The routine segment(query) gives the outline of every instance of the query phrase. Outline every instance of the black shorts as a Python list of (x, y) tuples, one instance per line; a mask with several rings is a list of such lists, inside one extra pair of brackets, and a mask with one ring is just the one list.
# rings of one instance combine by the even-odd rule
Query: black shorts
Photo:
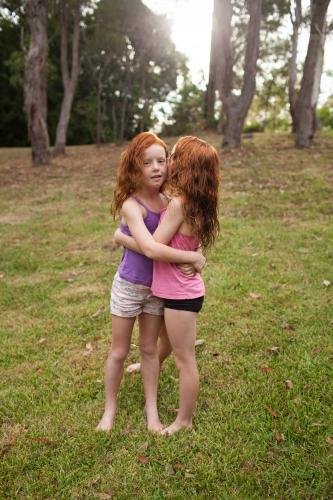
[(180, 310), (194, 312), (198, 313), (201, 309), (204, 301), (204, 296), (199, 297), (191, 299), (168, 299), (164, 298), (164, 307), (170, 309)]

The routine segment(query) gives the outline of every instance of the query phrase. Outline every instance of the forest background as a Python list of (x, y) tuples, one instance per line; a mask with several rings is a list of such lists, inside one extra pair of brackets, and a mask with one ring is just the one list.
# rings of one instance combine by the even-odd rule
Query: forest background
[[(43, 8), (38, 8), (38, 2), (23, 2), (11, 0), (1, 3), (0, 18), (0, 146), (27, 146), (33, 137), (27, 128), (29, 112), (28, 80), (39, 71), (39, 102), (37, 108), (45, 107), (46, 146), (56, 144), (55, 152), (63, 152), (65, 144), (83, 144), (115, 142), (129, 139), (141, 131), (156, 127), (164, 135), (186, 134), (209, 128), (227, 135), (226, 145), (239, 145), (240, 139), (228, 140), (228, 124), (236, 119), (240, 122), (233, 133), (239, 136), (241, 131), (296, 130), (295, 108), (310, 108), (315, 118), (313, 129), (308, 134), (312, 139), (316, 128), (333, 129), (333, 104), (331, 95), (318, 107), (325, 43), (331, 37), (332, 21), (327, 13), (330, 2), (279, 1), (251, 2), (219, 0), (215, 2), (211, 38), (210, 71), (207, 85), (194, 83), (184, 54), (177, 51), (170, 35), (170, 21), (166, 16), (155, 13), (139, 0), (90, 1), (60, 0), (39, 2)], [(43, 41), (39, 40), (41, 66), (28, 56), (36, 49), (35, 31), (38, 18), (44, 30)], [(309, 34), (302, 41), (307, 47), (299, 47), (300, 32)], [(308, 63), (300, 58), (300, 52), (313, 59)], [(321, 10), (320, 29), (316, 17)], [(318, 46), (311, 53), (313, 39)], [(326, 75), (332, 75), (332, 69), (326, 68)], [(303, 88), (309, 80), (313, 80), (307, 89)]]

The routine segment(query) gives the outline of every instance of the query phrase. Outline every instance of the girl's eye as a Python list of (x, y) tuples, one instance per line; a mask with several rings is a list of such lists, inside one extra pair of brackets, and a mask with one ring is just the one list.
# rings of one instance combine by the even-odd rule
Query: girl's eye
[(159, 159), (159, 163), (163, 163), (163, 164), (167, 161), (165, 159), (161, 159), (160, 161)]

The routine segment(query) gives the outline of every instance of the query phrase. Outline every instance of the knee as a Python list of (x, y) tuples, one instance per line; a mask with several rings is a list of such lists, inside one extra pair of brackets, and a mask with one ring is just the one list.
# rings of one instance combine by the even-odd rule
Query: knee
[(109, 360), (113, 362), (113, 363), (120, 364), (125, 362), (128, 352), (128, 351), (121, 349), (120, 349), (111, 350), (111, 351), (109, 355)]
[(153, 357), (157, 356), (157, 345), (154, 343), (141, 343), (140, 346), (140, 352), (141, 356), (149, 357)]
[(190, 352), (182, 352), (178, 353), (174, 352), (174, 357), (176, 365), (178, 369), (179, 370), (187, 368), (193, 365), (193, 366), (196, 365), (195, 357), (194, 353)]

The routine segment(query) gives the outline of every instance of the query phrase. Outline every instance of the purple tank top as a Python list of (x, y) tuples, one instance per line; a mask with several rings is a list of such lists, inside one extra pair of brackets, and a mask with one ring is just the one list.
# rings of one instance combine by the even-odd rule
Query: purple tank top
[[(132, 283), (139, 284), (150, 287), (152, 283), (153, 267), (153, 261), (149, 258), (141, 254), (126, 248), (125, 247), (121, 262), (118, 268), (119, 276), (123, 279)], [(136, 201), (146, 209), (147, 213), (144, 222), (150, 233), (153, 234), (159, 224), (160, 214), (152, 211), (143, 203), (137, 198), (133, 197)], [(122, 232), (127, 235), (132, 236), (128, 225), (122, 223), (120, 227)]]

